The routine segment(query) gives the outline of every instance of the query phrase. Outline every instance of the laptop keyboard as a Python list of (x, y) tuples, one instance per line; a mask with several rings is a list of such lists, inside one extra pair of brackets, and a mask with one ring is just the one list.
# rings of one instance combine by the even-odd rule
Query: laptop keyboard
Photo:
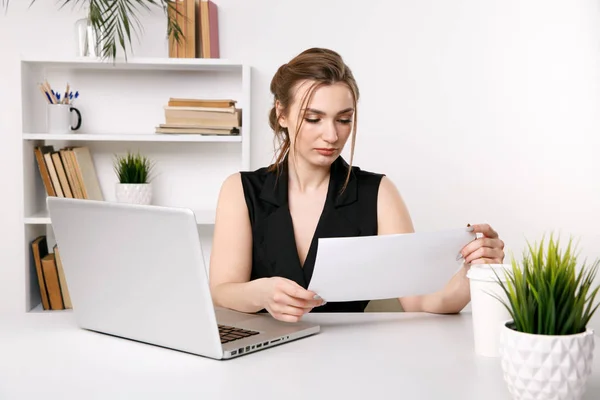
[(233, 327), (224, 325), (218, 325), (221, 343), (226, 343), (251, 336), (259, 334), (260, 332), (238, 328)]

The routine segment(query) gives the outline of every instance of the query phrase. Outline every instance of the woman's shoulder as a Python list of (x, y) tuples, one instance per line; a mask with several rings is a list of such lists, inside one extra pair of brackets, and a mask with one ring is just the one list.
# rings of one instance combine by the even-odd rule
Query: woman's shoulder
[(378, 197), (391, 198), (395, 201), (400, 197), (399, 190), (391, 179), (384, 172), (370, 169), (365, 169), (357, 165), (351, 167), (353, 176), (357, 179), (358, 186), (363, 188), (367, 187), (376, 193)]
[(241, 171), (237, 173), (239, 175), (240, 179), (245, 180), (262, 181), (266, 180), (268, 176), (274, 173), (272, 164), (268, 166), (263, 166), (258, 168), (254, 170), (245, 171)]
[(248, 171), (241, 171), (235, 172), (227, 176), (223, 182), (222, 187), (236, 187), (240, 188), (246, 184), (262, 184), (272, 172), (268, 166), (264, 166), (254, 170)]
[[(379, 185), (381, 181), (385, 178), (386, 174), (382, 172), (375, 170), (362, 167), (359, 165), (354, 165), (350, 167), (351, 171), (351, 175), (357, 179), (358, 183)], [(348, 163), (344, 166), (348, 169)]]
[(272, 165), (267, 166), (263, 166), (254, 170), (244, 171), (239, 171), (237, 180), (238, 179), (243, 190), (246, 195), (252, 193), (256, 195), (262, 191), (265, 186), (274, 186), (275, 184), (277, 172)]
[(378, 171), (369, 169), (365, 169), (360, 166), (356, 165), (351, 167), (352, 173), (358, 177), (365, 178), (375, 178), (380, 179), (386, 175), (385, 173)]

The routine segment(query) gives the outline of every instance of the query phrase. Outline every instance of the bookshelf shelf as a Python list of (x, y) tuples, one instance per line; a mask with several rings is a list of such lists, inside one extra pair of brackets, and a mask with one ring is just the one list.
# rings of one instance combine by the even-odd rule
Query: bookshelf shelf
[(38, 212), (24, 218), (24, 223), (27, 225), (40, 225), (51, 224), (50, 218), (49, 217), (48, 212)]
[(41, 303), (35, 307), (31, 310), (30, 309), (30, 313), (55, 313), (57, 312), (70, 313), (74, 310), (70, 309), (56, 310), (44, 310)]
[[(51, 220), (49, 216), (47, 211), (41, 211), (43, 212), (38, 212), (24, 218), (24, 223), (27, 225), (47, 225), (51, 224)], [(200, 225), (213, 225), (215, 221), (215, 210), (193, 210), (195, 215), (197, 224)]]
[(198, 143), (203, 142), (215, 142), (242, 143), (242, 135), (223, 136), (211, 135), (185, 134), (91, 134), (58, 134), (36, 133), (26, 133), (22, 135), (24, 140), (64, 141), (91, 141), (114, 142), (194, 142)]
[(73, 57), (69, 58), (53, 59), (29, 57), (22, 58), (23, 63), (46, 66), (50, 68), (71, 69), (81, 69), (101, 71), (106, 70), (134, 70), (141, 71), (145, 70), (158, 71), (218, 71), (241, 72), (244, 67), (244, 64), (222, 59), (194, 58), (153, 58), (135, 57), (126, 59), (117, 59), (113, 61), (96, 58), (81, 58)]
[[(114, 155), (138, 151), (155, 162), (152, 183), (152, 205), (184, 207), (194, 211), (203, 248), (210, 249), (218, 196), (222, 182), (232, 173), (250, 169), (251, 117), (251, 66), (226, 59), (153, 58), (134, 57), (117, 61), (74, 57), (56, 58), (24, 56), (20, 64), (20, 97), (21, 125), (19, 130), (9, 134), (18, 135), (23, 162), (19, 171), (22, 180), (23, 206), (23, 249), (21, 261), (23, 296), (19, 307), (27, 313), (42, 314), (55, 311), (44, 310), (32, 247), (33, 240), (46, 235), (50, 253), (56, 243), (51, 220), (46, 209), (47, 192), (34, 151), (36, 147), (53, 146), (54, 154), (61, 150), (72, 151), (74, 147), (87, 147), (104, 201), (116, 201), (115, 186), (117, 179), (113, 167)], [(165, 106), (171, 98), (208, 99), (235, 99), (237, 108), (241, 109), (241, 133), (236, 135), (164, 134), (155, 132), (156, 126), (165, 122)], [(54, 89), (64, 91), (68, 82), (71, 91), (80, 93), (73, 105), (80, 111), (82, 118), (80, 130), (67, 134), (47, 134), (48, 103), (37, 85), (46, 80)], [(70, 186), (68, 165), (63, 165), (67, 181)], [(62, 155), (51, 163), (65, 164)], [(210, 251), (205, 253), (205, 262), (210, 258)]]

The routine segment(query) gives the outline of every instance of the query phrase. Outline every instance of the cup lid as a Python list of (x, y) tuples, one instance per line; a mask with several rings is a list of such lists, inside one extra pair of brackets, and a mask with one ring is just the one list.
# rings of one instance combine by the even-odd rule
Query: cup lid
[(496, 282), (498, 278), (503, 281), (506, 281), (505, 271), (512, 271), (512, 264), (472, 264), (467, 273), (467, 277), (472, 280)]

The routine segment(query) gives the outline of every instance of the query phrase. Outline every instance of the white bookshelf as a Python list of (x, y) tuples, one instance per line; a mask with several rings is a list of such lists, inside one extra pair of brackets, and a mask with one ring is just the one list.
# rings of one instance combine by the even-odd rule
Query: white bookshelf
[(137, 141), (146, 142), (235, 142), (242, 142), (242, 137), (238, 135), (232, 136), (214, 136), (190, 134), (55, 134), (33, 133), (26, 133), (22, 135), (24, 140), (63, 141), (75, 141), (73, 142), (88, 141), (121, 142), (133, 142)]
[[(41, 311), (39, 288), (30, 246), (32, 240), (39, 235), (47, 235), (50, 252), (53, 242), (52, 222), (46, 209), (46, 194), (33, 151), (36, 146), (53, 145), (56, 150), (68, 146), (88, 146), (91, 152), (105, 201), (116, 201), (114, 189), (117, 179), (112, 167), (113, 155), (139, 151), (154, 161), (153, 204), (189, 208), (194, 211), (200, 232), (207, 236), (200, 239), (210, 241), (219, 189), (224, 179), (230, 174), (250, 167), (251, 113), (251, 68), (247, 65), (219, 59), (133, 58), (115, 61), (81, 58), (48, 59), (25, 56), (21, 60), (22, 147), (23, 155), (22, 177), (23, 181), (24, 270), (25, 302), (23, 307), (26, 312)], [(189, 98), (229, 98), (237, 100), (237, 107), (242, 108), (242, 127), (238, 135), (156, 134), (154, 130), (157, 125), (164, 122), (164, 107), (170, 97)], [(81, 111), (83, 122), (81, 128), (69, 134), (46, 134), (46, 102), (36, 85), (46, 79), (55, 90), (64, 91), (67, 81), (74, 92), (79, 91), (80, 95), (73, 105)]]
[[(51, 220), (49, 214), (47, 210), (44, 210), (25, 217), (24, 222), (27, 225), (46, 225), (51, 224)], [(192, 210), (196, 218), (197, 224), (202, 225), (210, 225), (214, 224), (215, 220), (215, 210)]]
[(141, 71), (145, 70), (156, 71), (215, 71), (219, 72), (226, 71), (240, 72), (246, 67), (243, 63), (238, 63), (223, 59), (168, 58), (146, 57), (131, 57), (127, 59), (108, 60), (102, 60), (98, 58), (82, 57), (74, 57), (58, 59), (41, 58), (31, 57), (26, 55), (21, 58), (23, 63), (34, 64), (42, 64), (46, 67), (51, 68), (89, 70), (118, 70)]

